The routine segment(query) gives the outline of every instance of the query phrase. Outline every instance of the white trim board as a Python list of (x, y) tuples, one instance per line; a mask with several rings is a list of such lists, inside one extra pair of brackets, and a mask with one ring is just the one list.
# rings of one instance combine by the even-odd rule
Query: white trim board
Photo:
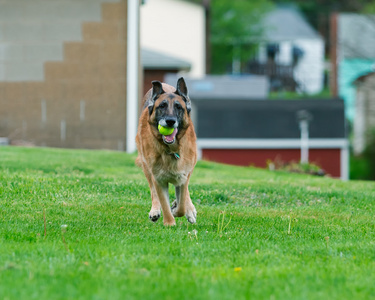
[[(301, 145), (301, 139), (229, 139), (203, 138), (199, 139), (198, 137), (197, 141), (198, 149), (266, 149), (300, 149)], [(341, 138), (334, 139), (308, 139), (308, 147), (311, 149), (337, 149), (348, 148), (349, 144), (347, 139)]]

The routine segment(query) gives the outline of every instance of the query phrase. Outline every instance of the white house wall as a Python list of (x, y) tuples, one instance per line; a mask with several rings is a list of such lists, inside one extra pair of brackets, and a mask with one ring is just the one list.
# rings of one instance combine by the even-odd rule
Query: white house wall
[(283, 42), (279, 44), (280, 50), (279, 54), (277, 56), (277, 63), (285, 65), (291, 65), (292, 63), (292, 50), (293, 46), (291, 42)]
[[(275, 59), (277, 64), (286, 65), (292, 65), (292, 52), (293, 46), (296, 46), (303, 50), (304, 54), (295, 68), (294, 74), (295, 78), (302, 88), (302, 92), (305, 92), (309, 94), (315, 94), (321, 92), (323, 88), (324, 68), (324, 42), (320, 39), (311, 39), (307, 40), (300, 39), (300, 40), (274, 42), (279, 45), (279, 52)], [(258, 56), (259, 62), (264, 63), (267, 61), (267, 48), (265, 44), (259, 46), (259, 52)]]
[(189, 75), (193, 77), (202, 77), (205, 73), (205, 15), (203, 6), (180, 0), (148, 0), (141, 8), (140, 32), (141, 46), (153, 50), (183, 59), (191, 63), (192, 67)]
[(323, 40), (319, 39), (303, 40), (299, 40), (293, 41), (293, 45), (298, 47), (303, 50), (304, 54), (295, 69), (295, 78), (302, 86), (303, 91), (309, 94), (315, 94), (321, 92), (323, 88), (324, 72), (324, 44)]

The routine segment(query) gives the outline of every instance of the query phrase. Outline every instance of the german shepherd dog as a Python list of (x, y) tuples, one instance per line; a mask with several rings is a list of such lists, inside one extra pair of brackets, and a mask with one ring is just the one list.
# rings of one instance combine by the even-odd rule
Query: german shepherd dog
[[(195, 223), (197, 213), (189, 195), (188, 184), (197, 160), (196, 134), (190, 117), (191, 107), (191, 101), (188, 95), (188, 90), (183, 77), (178, 79), (176, 88), (158, 81), (152, 81), (152, 87), (143, 98), (143, 110), (140, 117), (136, 139), (138, 154), (136, 162), (142, 169), (148, 181), (151, 193), (152, 205), (149, 215), (151, 221), (155, 222), (160, 218), (162, 210), (164, 225), (171, 226), (176, 225), (174, 217), (180, 217), (185, 216), (190, 223)], [(170, 207), (168, 188), (169, 182), (175, 186), (176, 199)], [(171, 135), (162, 135), (158, 129), (158, 125), (175, 129)]]

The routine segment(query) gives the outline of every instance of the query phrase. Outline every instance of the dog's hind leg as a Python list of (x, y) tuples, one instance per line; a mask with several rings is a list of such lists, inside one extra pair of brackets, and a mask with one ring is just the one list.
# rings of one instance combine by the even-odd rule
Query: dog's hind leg
[(197, 213), (197, 212), (194, 205), (191, 200), (189, 192), (188, 187), (186, 187), (186, 201), (185, 206), (186, 204), (186, 210), (185, 215), (188, 221), (193, 224), (196, 223)]
[(172, 212), (176, 218), (176, 214), (175, 216), (174, 212), (178, 206), (180, 201), (181, 186), (175, 186), (175, 192), (176, 200), (173, 201), (171, 205), (171, 208)]
[(196, 223), (196, 219), (197, 213), (195, 207), (192, 202), (190, 196), (188, 189), (188, 186), (190, 175), (186, 183), (180, 186), (176, 186), (176, 199), (177, 200), (172, 203), (172, 212), (175, 217), (179, 217), (186, 216), (187, 220), (191, 223)]

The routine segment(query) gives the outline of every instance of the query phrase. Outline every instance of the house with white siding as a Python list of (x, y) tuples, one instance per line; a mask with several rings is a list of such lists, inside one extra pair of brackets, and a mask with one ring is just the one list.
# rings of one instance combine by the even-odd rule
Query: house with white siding
[(355, 109), (355, 113), (353, 123), (353, 150), (355, 155), (363, 154), (364, 151), (369, 144), (371, 136), (375, 129), (375, 75), (374, 71), (369, 73), (361, 76), (354, 81), (353, 84), (356, 89)]
[(375, 15), (350, 13), (339, 13), (332, 15), (331, 21), (332, 27), (331, 29), (333, 33), (331, 43), (333, 46), (331, 56), (336, 58), (331, 60), (332, 64), (333, 75), (330, 81), (332, 85), (333, 94), (338, 95), (345, 100), (346, 116), (350, 121), (356, 122), (353, 119), (357, 117), (356, 106), (357, 96), (356, 91), (356, 86), (352, 83), (362, 76), (369, 74), (375, 70)]
[(186, 1), (178, 0), (148, 0), (141, 6), (140, 13), (140, 43), (142, 48), (157, 52), (191, 63), (191, 69), (186, 72), (189, 76), (197, 77), (201, 77), (205, 75), (206, 56), (205, 13), (203, 5)]
[(265, 31), (263, 40), (260, 44), (258, 53), (255, 61), (250, 66), (250, 72), (262, 75), (270, 75), (271, 79), (271, 88), (276, 90), (284, 85), (289, 84), (283, 81), (283, 77), (290, 76), (294, 80), (294, 84), (293, 88), (301, 93), (314, 94), (321, 92), (324, 85), (324, 40), (318, 33), (304, 18), (295, 6), (281, 6), (265, 15), (263, 27)]

